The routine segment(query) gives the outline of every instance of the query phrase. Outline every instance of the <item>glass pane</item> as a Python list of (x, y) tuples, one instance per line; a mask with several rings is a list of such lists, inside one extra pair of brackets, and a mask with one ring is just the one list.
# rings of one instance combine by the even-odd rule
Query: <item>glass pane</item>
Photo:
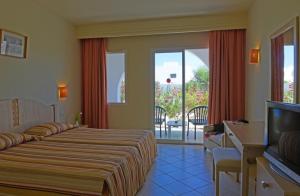
[(106, 54), (107, 68), (107, 85), (108, 103), (125, 103), (125, 53), (108, 53)]
[(183, 129), (182, 118), (182, 58), (182, 52), (172, 52), (168, 53), (155, 53), (155, 118), (155, 132), (156, 138), (161, 139), (182, 140), (182, 133)]
[[(187, 134), (186, 138), (186, 142), (192, 143), (203, 143), (203, 125), (205, 122), (195, 126), (195, 123), (193, 123), (193, 120), (200, 120), (194, 116), (194, 112), (190, 112), (191, 110), (196, 111), (196, 107), (201, 106), (208, 106), (208, 95), (209, 73), (209, 60), (208, 49), (189, 49), (185, 51), (185, 113), (190, 118), (186, 120), (189, 125), (186, 130)], [(201, 111), (201, 120), (203, 117), (203, 120), (207, 119), (207, 115), (205, 110), (198, 110)], [(196, 138), (195, 135), (195, 127), (196, 129)]]
[(283, 102), (293, 103), (294, 101), (294, 92), (295, 88), (294, 81), (294, 46), (292, 45), (285, 45), (284, 48), (284, 95)]

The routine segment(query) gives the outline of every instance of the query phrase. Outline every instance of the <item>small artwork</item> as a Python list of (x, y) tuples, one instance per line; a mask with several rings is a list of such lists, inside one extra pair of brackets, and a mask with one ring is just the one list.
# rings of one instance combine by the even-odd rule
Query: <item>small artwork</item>
[(1, 46), (0, 54), (3, 55), (21, 58), (26, 58), (27, 42), (27, 37), (20, 34), (4, 30), (0, 30)]

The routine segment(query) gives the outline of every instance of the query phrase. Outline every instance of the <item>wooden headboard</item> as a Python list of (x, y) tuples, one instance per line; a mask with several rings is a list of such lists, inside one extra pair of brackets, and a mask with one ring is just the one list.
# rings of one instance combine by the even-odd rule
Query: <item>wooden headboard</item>
[(0, 131), (9, 131), (11, 130), (22, 131), (22, 129), (27, 128), (35, 124), (46, 122), (51, 122), (55, 121), (55, 105), (48, 105), (37, 101), (25, 99), (7, 99), (3, 100), (0, 100)]

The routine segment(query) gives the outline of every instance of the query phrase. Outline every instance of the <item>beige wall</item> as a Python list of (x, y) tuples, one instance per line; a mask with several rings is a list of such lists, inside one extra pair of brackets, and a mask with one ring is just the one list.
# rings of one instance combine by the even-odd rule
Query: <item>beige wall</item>
[(126, 104), (109, 104), (109, 124), (110, 128), (116, 128), (151, 129), (153, 120), (154, 96), (154, 73), (153, 54), (155, 50), (167, 49), (200, 48), (208, 48), (208, 33), (188, 33), (186, 34), (160, 35), (146, 36), (127, 37), (113, 38), (109, 38), (108, 45), (108, 51), (111, 52), (124, 51), (126, 54)]
[(80, 73), (79, 44), (75, 37), (74, 27), (65, 21), (30, 1), (16, 0), (1, 0), (0, 5), (1, 9), (0, 14), (0, 28), (1, 28), (21, 33), (29, 37), (28, 50), (28, 59), (22, 59), (0, 56), (0, 99), (15, 97), (36, 99), (48, 104), (58, 103), (57, 94), (57, 83), (62, 82), (66, 82), (69, 88), (69, 96), (67, 100), (60, 105), (61, 119), (65, 119), (63, 113), (65, 113), (65, 118), (72, 121), (76, 112), (80, 111)]
[(275, 31), (288, 22), (294, 17), (300, 15), (300, 4), (299, 0), (256, 0), (249, 11), (249, 19), (248, 17), (249, 25), (247, 34), (247, 45), (248, 49), (257, 47), (261, 49), (261, 62), (257, 65), (247, 65), (246, 74), (247, 72), (246, 85), (246, 115), (249, 120), (264, 120), (264, 101), (270, 98), (270, 50), (270, 40), (269, 36)]
[(208, 48), (208, 34), (198, 32), (206, 32), (210, 30), (243, 28), (247, 27), (247, 13), (243, 12), (231, 13), (215, 15), (181, 17), (131, 21), (114, 22), (110, 22), (87, 25), (76, 26), (76, 33), (78, 38), (109, 37), (108, 48), (109, 52), (126, 51), (126, 104), (109, 104), (109, 124), (110, 128), (134, 128), (153, 129), (154, 86), (154, 77), (153, 52), (156, 49), (204, 48)]
[[(66, 82), (69, 87), (69, 98), (60, 105), (63, 117), (65, 112), (66, 119), (73, 120), (74, 114), (80, 110), (80, 73), (79, 44), (75, 38), (107, 36), (120, 38), (109, 38), (109, 51), (125, 50), (127, 60), (126, 74), (127, 103), (123, 105), (109, 105), (110, 126), (116, 128), (152, 128), (153, 86), (153, 64), (151, 55), (154, 49), (173, 48), (194, 48), (207, 43), (207, 34), (193, 33), (165, 35), (137, 36), (148, 34), (164, 34), (172, 32), (180, 33), (185, 32), (204, 31), (216, 29), (243, 28), (247, 26), (247, 15), (243, 13), (235, 13), (223, 15), (186, 17), (123, 22), (106, 23), (80, 26), (75, 28), (67, 22), (41, 7), (30, 1), (6, 0), (1, 0), (0, 27), (27, 35), (29, 37), (28, 58), (22, 59), (0, 56), (0, 99), (12, 97), (33, 98), (50, 104), (58, 102), (56, 88), (57, 83)], [(270, 69), (269, 56), (270, 52), (269, 39), (270, 34), (293, 17), (300, 14), (299, 0), (289, 0), (284, 3), (280, 0), (256, 0), (249, 11), (248, 20), (249, 25), (247, 42), (248, 48), (260, 47), (262, 56), (260, 65), (247, 65), (246, 92), (247, 101), (246, 110), (247, 119), (258, 120), (264, 118), (264, 100), (270, 97)], [(125, 35), (136, 35), (129, 37), (119, 37)]]
[(230, 13), (214, 15), (189, 16), (183, 17), (162, 18), (158, 19), (153, 19), (130, 21), (112, 22), (108, 22), (95, 24), (85, 25), (81, 25), (76, 28), (76, 33), (79, 38), (104, 37), (136, 36), (141, 35), (153, 35), (164, 34), (177, 33), (198, 32), (214, 30), (227, 29), (232, 29), (245, 28), (247, 25), (247, 12), (237, 12), (235, 13)]

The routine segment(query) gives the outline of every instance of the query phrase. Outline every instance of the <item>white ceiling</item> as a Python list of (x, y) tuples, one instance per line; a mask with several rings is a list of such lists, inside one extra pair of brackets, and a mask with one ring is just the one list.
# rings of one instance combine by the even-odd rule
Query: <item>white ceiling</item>
[(131, 20), (151, 18), (195, 15), (212, 14), (246, 10), (251, 4), (253, 0), (34, 0), (35, 2), (61, 16), (75, 24), (86, 24), (98, 22), (110, 21)]

